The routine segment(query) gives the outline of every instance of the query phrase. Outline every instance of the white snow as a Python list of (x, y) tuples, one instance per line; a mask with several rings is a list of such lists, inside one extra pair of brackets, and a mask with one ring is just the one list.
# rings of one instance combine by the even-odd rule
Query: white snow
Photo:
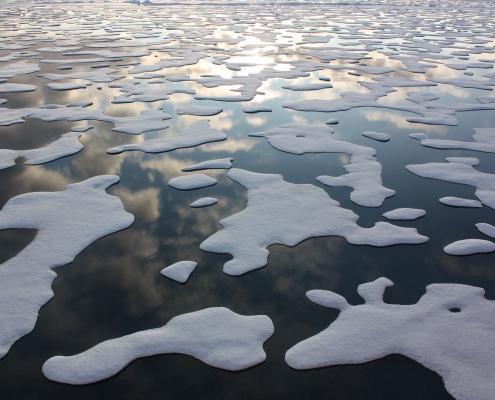
[(112, 154), (120, 153), (124, 151), (137, 150), (143, 151), (149, 153), (156, 153), (165, 152), (177, 149), (197, 146), (206, 143), (224, 140), (228, 137), (226, 134), (211, 127), (208, 120), (202, 120), (192, 124), (177, 134), (169, 137), (152, 139), (145, 141), (141, 143), (125, 145), (112, 148), (107, 150), (107, 153)]
[(207, 175), (203, 174), (192, 174), (190, 175), (181, 176), (170, 179), (168, 183), (173, 188), (181, 190), (190, 190), (202, 188), (214, 185), (217, 183), (217, 180)]
[(387, 212), (382, 215), (389, 220), (415, 220), (425, 215), (426, 211), (421, 209), (405, 208), (400, 208)]
[(283, 89), (288, 89), (294, 91), (308, 91), (319, 90), (329, 88), (333, 88), (333, 85), (329, 83), (307, 83), (309, 84), (290, 85), (282, 86)]
[(20, 61), (0, 68), (0, 78), (11, 78), (15, 76), (23, 74), (27, 74), (39, 71), (40, 69), (38, 64), (32, 64), (27, 61)]
[(438, 139), (431, 139), (422, 133), (415, 133), (408, 135), (411, 137), (420, 141), (423, 146), (441, 149), (462, 149), (485, 152), (495, 153), (495, 128), (475, 128), (472, 130), (476, 133), (473, 136), (474, 142), (468, 142)]
[(379, 221), (373, 228), (362, 228), (357, 225), (358, 216), (351, 211), (340, 207), (339, 203), (331, 199), (323, 189), (309, 184), (294, 184), (286, 182), (280, 175), (260, 174), (234, 168), (228, 172), (228, 176), (248, 189), (248, 205), (244, 210), (219, 222), (225, 228), (217, 232), (201, 243), (200, 248), (205, 251), (233, 254), (233, 259), (224, 264), (224, 272), (230, 275), (239, 275), (262, 267), (267, 263), (268, 252), (267, 247), (274, 243), (294, 246), (309, 237), (342, 235), (349, 243), (377, 246), (386, 246), (396, 244), (417, 244), (426, 242), (428, 238), (417, 233), (416, 229), (400, 227)]
[(169, 266), (163, 269), (161, 272), (162, 275), (180, 283), (186, 283), (192, 273), (195, 269), (198, 263), (191, 261), (180, 261)]
[(86, 89), (87, 85), (86, 84), (74, 83), (49, 83), (45, 85), (52, 90), (63, 91), (81, 89)]
[(222, 307), (214, 307), (173, 317), (164, 327), (139, 332), (119, 338), (108, 340), (78, 355), (66, 357), (58, 356), (49, 359), (43, 366), (43, 372), (47, 378), (58, 382), (79, 385), (93, 383), (110, 377), (116, 374), (135, 359), (159, 354), (176, 353), (190, 355), (211, 366), (232, 371), (239, 371), (253, 366), (265, 361), (266, 355), (263, 349), (263, 343), (271, 337), (275, 329), (270, 318), (264, 315), (252, 316), (243, 316)]
[(114, 175), (103, 175), (90, 178), (82, 182), (69, 185), (62, 192), (35, 192), (20, 195), (9, 200), (0, 212), (0, 229), (20, 228), (37, 230), (37, 234), (33, 241), (19, 253), (0, 266), (0, 343), (0, 358), (5, 356), (15, 341), (32, 331), (37, 320), (39, 309), (54, 296), (50, 285), (57, 275), (51, 269), (68, 264), (84, 249), (99, 238), (129, 227), (134, 219), (133, 215), (126, 212), (119, 198), (106, 194), (105, 189), (119, 181), (119, 177)]
[(476, 226), (480, 232), (486, 235), (492, 237), (490, 238), (495, 238), (495, 226), (485, 223), (477, 223)]
[(459, 284), (432, 284), (427, 286), (426, 292), (416, 304), (408, 305), (387, 304), (382, 301), (385, 288), (394, 284), (386, 278), (380, 278), (375, 281), (360, 285), (357, 292), (365, 299), (365, 304), (352, 306), (341, 296), (330, 291), (314, 290), (307, 292), (307, 297), (317, 304), (327, 307), (340, 309), (340, 313), (335, 321), (322, 332), (297, 344), (287, 351), (285, 358), (288, 365), (296, 369), (308, 369), (336, 365), (361, 364), (393, 354), (401, 354), (438, 373), (442, 378), (448, 392), (457, 399), (491, 400), (495, 391), (495, 381), (491, 378), (495, 365), (495, 321), (492, 317), (495, 311), (494, 302), (486, 299), (482, 288)]

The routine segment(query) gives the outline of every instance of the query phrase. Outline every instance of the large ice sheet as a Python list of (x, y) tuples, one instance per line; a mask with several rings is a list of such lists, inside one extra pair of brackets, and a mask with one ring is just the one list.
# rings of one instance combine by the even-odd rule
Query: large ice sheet
[(119, 181), (119, 177), (114, 175), (104, 175), (91, 178), (79, 183), (68, 185), (65, 191), (57, 192), (34, 192), (21, 195), (10, 199), (0, 212), (0, 229), (20, 228), (38, 230), (34, 240), (18, 254), (0, 266), (0, 343), (0, 358), (6, 355), (10, 348), (18, 339), (32, 331), (35, 325), (40, 308), (54, 296), (50, 286), (57, 275), (51, 269), (68, 264), (84, 249), (99, 238), (129, 227), (134, 219), (133, 215), (126, 212), (119, 198), (106, 194), (105, 189)]
[(459, 284), (432, 284), (427, 286), (426, 292), (416, 304), (408, 305), (387, 304), (383, 302), (383, 294), (386, 287), (394, 284), (386, 278), (380, 278), (372, 282), (360, 285), (357, 292), (365, 299), (365, 304), (354, 306), (347, 303), (346, 299), (336, 293), (323, 290), (310, 290), (306, 296), (313, 302), (325, 307), (341, 309), (338, 318), (322, 332), (297, 344), (286, 353), (286, 362), (294, 369), (309, 369), (335, 365), (364, 363), (393, 354), (401, 354), (438, 373), (443, 379), (447, 391), (458, 400), (491, 400), (495, 391), (495, 381), (491, 378), (495, 364), (495, 324), (493, 316), (495, 309), (494, 302), (486, 299), (482, 288)]
[(264, 315), (244, 316), (222, 307), (214, 307), (173, 317), (164, 327), (134, 333), (123, 337), (105, 341), (86, 351), (77, 355), (68, 357), (58, 356), (49, 359), (43, 366), (43, 372), (47, 378), (58, 382), (79, 385), (87, 384), (106, 379), (116, 374), (135, 359), (161, 354), (176, 353), (192, 356), (211, 366), (232, 371), (239, 371), (256, 365), (266, 360), (266, 355), (263, 349), (263, 343), (271, 337), (275, 329), (270, 318)]
[(233, 259), (224, 264), (224, 272), (230, 275), (239, 275), (263, 267), (267, 262), (268, 252), (267, 247), (275, 243), (293, 247), (309, 237), (341, 235), (351, 244), (379, 246), (387, 246), (397, 244), (417, 244), (426, 242), (428, 238), (417, 233), (416, 229), (400, 227), (383, 222), (377, 222), (373, 228), (362, 228), (357, 225), (358, 216), (354, 212), (340, 207), (339, 203), (331, 199), (323, 189), (309, 184), (294, 184), (284, 181), (281, 175), (261, 174), (234, 168), (229, 171), (228, 176), (248, 189), (248, 205), (244, 210), (219, 222), (225, 228), (217, 232), (201, 243), (200, 248), (206, 251), (233, 254)]

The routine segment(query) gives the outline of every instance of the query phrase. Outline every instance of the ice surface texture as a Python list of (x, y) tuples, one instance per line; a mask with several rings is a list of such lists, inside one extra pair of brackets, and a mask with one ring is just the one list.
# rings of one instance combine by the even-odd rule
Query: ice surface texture
[(447, 391), (458, 400), (491, 400), (495, 391), (495, 381), (492, 376), (495, 365), (495, 302), (486, 299), (482, 288), (458, 284), (432, 284), (427, 286), (426, 292), (415, 305), (387, 304), (383, 302), (383, 294), (386, 287), (394, 284), (386, 278), (380, 278), (372, 282), (360, 285), (357, 292), (365, 299), (365, 304), (355, 306), (349, 305), (343, 297), (330, 291), (314, 290), (307, 292), (307, 297), (313, 302), (322, 306), (341, 310), (337, 319), (322, 332), (297, 344), (286, 353), (286, 362), (294, 369), (309, 369), (335, 365), (364, 363), (393, 354), (401, 354), (438, 373), (443, 379)]
[(270, 338), (274, 331), (273, 323), (268, 316), (245, 316), (237, 314), (226, 308), (216, 307), (181, 315), (173, 318), (163, 327), (139, 332), (119, 338), (105, 341), (82, 353), (69, 357), (57, 356), (50, 359), (43, 365), (43, 372), (49, 379), (59, 382), (77, 385), (93, 383), (110, 377), (116, 374), (135, 359), (159, 354), (178, 353), (192, 356), (214, 367), (237, 372), (265, 361), (266, 355), (263, 349), (263, 343)]
[(204, 241), (200, 246), (202, 250), (220, 253), (230, 253), (234, 257), (224, 265), (224, 272), (230, 275), (240, 275), (262, 267), (267, 263), (268, 252), (267, 247), (275, 243), (293, 246), (308, 238), (322, 236), (343, 236), (349, 243), (362, 245), (383, 246), (398, 244), (417, 244), (426, 242), (428, 238), (417, 233), (416, 229), (399, 227), (385, 222), (379, 222), (372, 228), (362, 228), (357, 225), (358, 216), (354, 212), (340, 207), (339, 203), (330, 198), (324, 190), (309, 184), (294, 184), (284, 181), (281, 175), (261, 174), (234, 168), (228, 172), (228, 176), (248, 189), (248, 205), (244, 210), (219, 222), (225, 228), (217, 232)]
[(50, 286), (57, 274), (51, 270), (69, 263), (84, 249), (99, 238), (129, 227), (134, 219), (133, 215), (126, 212), (119, 198), (106, 194), (105, 189), (119, 181), (119, 177), (114, 175), (104, 175), (91, 178), (82, 182), (66, 186), (65, 192), (37, 192), (20, 195), (9, 200), (0, 213), (0, 229), (22, 228), (38, 230), (34, 240), (18, 254), (0, 266), (0, 343), (0, 358), (5, 356), (15, 341), (32, 331), (36, 322), (39, 309), (54, 296)]

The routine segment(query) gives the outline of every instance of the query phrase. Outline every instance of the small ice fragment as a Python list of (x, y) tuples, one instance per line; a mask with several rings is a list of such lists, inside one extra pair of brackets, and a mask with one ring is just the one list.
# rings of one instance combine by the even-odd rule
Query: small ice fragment
[(424, 216), (426, 213), (426, 211), (421, 209), (405, 208), (400, 208), (387, 212), (382, 215), (389, 220), (414, 220)]
[(0, 93), (16, 93), (27, 92), (31, 92), (37, 89), (36, 85), (23, 84), (11, 83), (2, 83), (4, 84), (0, 84)]
[(195, 269), (198, 263), (191, 261), (181, 261), (164, 268), (161, 272), (162, 275), (180, 283), (186, 283), (192, 273)]
[(444, 252), (450, 255), (460, 256), (476, 254), (483, 253), (490, 253), (495, 251), (495, 243), (486, 240), (476, 239), (465, 239), (450, 244), (444, 248)]
[(444, 197), (439, 199), (440, 203), (453, 207), (460, 207), (477, 208), (482, 207), (482, 203), (476, 200), (470, 199), (466, 199), (455, 197)]
[(210, 206), (215, 204), (219, 201), (215, 198), (209, 197), (203, 197), (205, 198), (201, 198), (190, 204), (190, 207), (195, 208), (200, 208)]
[(495, 238), (495, 226), (485, 223), (477, 223), (476, 226), (480, 232), (484, 234), (493, 238)]
[(369, 138), (382, 142), (386, 142), (390, 140), (390, 135), (383, 133), (371, 131), (365, 131), (367, 132), (363, 132), (362, 135)]
[(222, 112), (224, 108), (218, 107), (205, 107), (201, 106), (189, 105), (190, 106), (183, 107), (179, 107), (176, 111), (178, 115), (186, 115), (207, 116), (211, 116), (216, 115)]
[(326, 119), (325, 124), (331, 125), (336, 124), (338, 124), (339, 120), (334, 118), (331, 118), (327, 120)]
[(272, 112), (272, 109), (268, 107), (260, 106), (247, 106), (242, 110), (246, 113), (251, 113), (268, 112)]
[(181, 170), (185, 172), (200, 170), (209, 169), (230, 169), (232, 166), (233, 158), (223, 158), (225, 159), (206, 160), (208, 161), (201, 162), (192, 166), (186, 167)]
[(217, 180), (207, 175), (203, 174), (193, 174), (191, 175), (181, 176), (173, 178), (167, 183), (172, 187), (176, 189), (183, 190), (190, 190), (202, 188), (214, 185), (217, 183)]

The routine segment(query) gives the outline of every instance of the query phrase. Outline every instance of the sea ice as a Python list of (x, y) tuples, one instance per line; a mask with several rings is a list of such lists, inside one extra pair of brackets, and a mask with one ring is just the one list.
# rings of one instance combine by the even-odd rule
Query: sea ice
[(214, 185), (217, 183), (217, 180), (207, 175), (203, 174), (191, 174), (193, 175), (188, 175), (176, 177), (169, 180), (168, 184), (172, 187), (176, 189), (183, 190), (190, 190), (202, 188)]
[(78, 140), (82, 133), (73, 132), (62, 134), (61, 138), (51, 143), (47, 146), (39, 149), (23, 150), (0, 149), (0, 170), (15, 165), (15, 160), (19, 157), (27, 158), (26, 165), (34, 165), (46, 163), (63, 157), (75, 154), (82, 150), (83, 146)]
[(244, 316), (222, 307), (214, 307), (173, 317), (164, 327), (139, 332), (118, 338), (105, 341), (86, 351), (77, 355), (68, 357), (58, 356), (49, 359), (43, 366), (43, 372), (47, 378), (58, 382), (79, 385), (88, 384), (106, 379), (116, 374), (135, 359), (159, 354), (176, 353), (190, 355), (214, 367), (232, 371), (239, 371), (256, 365), (266, 360), (266, 355), (263, 349), (263, 343), (271, 337), (275, 328), (269, 317), (264, 315)]
[(191, 261), (181, 261), (164, 268), (161, 272), (162, 275), (180, 283), (186, 283), (192, 273), (195, 269), (198, 263)]
[(28, 84), (7, 83), (4, 83), (0, 84), (0, 93), (14, 93), (27, 92), (31, 92), (37, 89), (37, 86)]
[(386, 142), (390, 140), (390, 135), (383, 133), (371, 131), (365, 131), (367, 132), (363, 132), (362, 135), (369, 138), (382, 142)]
[(444, 249), (445, 253), (451, 255), (460, 256), (476, 254), (481, 253), (490, 253), (495, 251), (495, 243), (486, 240), (476, 239), (467, 239), (463, 240), (457, 241), (448, 245)]
[(228, 172), (228, 176), (248, 189), (248, 205), (244, 210), (219, 222), (225, 228), (217, 232), (200, 244), (202, 250), (220, 253), (230, 253), (234, 257), (224, 265), (224, 272), (230, 275), (239, 275), (266, 266), (268, 252), (267, 247), (274, 243), (294, 246), (308, 238), (322, 236), (343, 236), (351, 244), (379, 246), (387, 246), (397, 244), (417, 244), (426, 242), (428, 238), (417, 233), (416, 229), (400, 227), (379, 221), (373, 228), (362, 228), (357, 225), (358, 216), (351, 211), (340, 207), (339, 203), (330, 198), (324, 190), (309, 184), (294, 184), (284, 181), (281, 175), (261, 174), (234, 168)]
[(179, 107), (176, 111), (178, 115), (186, 115), (207, 116), (211, 116), (216, 115), (222, 112), (224, 108), (218, 107), (206, 107), (193, 105), (189, 105), (185, 107)]
[(185, 172), (208, 169), (230, 169), (232, 166), (233, 158), (226, 158), (222, 159), (217, 159), (204, 161), (189, 167), (186, 167), (181, 170)]
[(456, 183), (474, 186), (476, 190), (475, 194), (483, 204), (495, 209), (495, 175), (475, 170), (472, 165), (477, 165), (478, 160), (471, 158), (451, 157), (447, 159), (448, 163), (432, 163), (411, 165), (407, 165), (406, 169), (415, 174), (422, 177)]
[(15, 76), (23, 74), (27, 74), (39, 71), (40, 69), (38, 64), (32, 64), (27, 61), (19, 61), (8, 65), (4, 67), (0, 68), (0, 78), (11, 78)]
[(250, 134), (250, 136), (264, 136), (272, 146), (279, 150), (294, 154), (315, 153), (345, 153), (351, 155), (351, 163), (343, 167), (349, 173), (338, 177), (326, 176), (318, 176), (317, 180), (328, 186), (347, 186), (352, 187), (351, 200), (360, 205), (368, 207), (378, 207), (382, 205), (385, 199), (394, 195), (396, 191), (383, 187), (381, 175), (382, 169), (381, 165), (374, 156), (376, 152), (373, 148), (358, 145), (348, 142), (336, 140), (332, 136), (333, 130), (326, 126), (312, 125), (303, 125), (295, 123), (291, 123), (276, 127), (268, 131)]
[(438, 373), (443, 379), (447, 391), (458, 400), (476, 399), (481, 400), (491, 400), (495, 391), (495, 382), (492, 378), (492, 372), (495, 367), (495, 321), (492, 317), (495, 311), (494, 302), (486, 299), (482, 288), (459, 284), (431, 284), (426, 287), (426, 292), (416, 304), (408, 305), (387, 304), (382, 301), (385, 288), (394, 284), (386, 278), (380, 278), (372, 282), (360, 285), (357, 292), (365, 299), (365, 304), (354, 306), (348, 304), (345, 298), (331, 291), (313, 290), (306, 293), (311, 302), (327, 307), (340, 309), (340, 314), (330, 326), (320, 333), (297, 344), (287, 351), (285, 358), (288, 365), (296, 369), (308, 369), (336, 365), (365, 363), (392, 354), (401, 354)]
[(307, 84), (299, 84), (282, 86), (283, 89), (288, 89), (294, 91), (308, 91), (319, 90), (329, 88), (333, 88), (333, 85), (329, 83), (311, 83)]
[(477, 223), (476, 226), (480, 232), (486, 235), (492, 237), (490, 238), (495, 238), (495, 226), (485, 223)]
[(190, 207), (195, 208), (201, 208), (217, 204), (218, 200), (215, 198), (209, 197), (205, 197), (197, 200), (190, 204)]
[(458, 207), (477, 208), (482, 207), (482, 203), (476, 200), (459, 198), (457, 197), (444, 197), (439, 199), (440, 203), (453, 207)]
[(0, 343), (0, 358), (5, 356), (11, 347), (18, 339), (32, 331), (35, 325), (40, 308), (54, 296), (50, 286), (57, 274), (51, 270), (69, 263), (84, 249), (98, 239), (128, 227), (133, 223), (134, 216), (126, 212), (119, 198), (106, 194), (105, 189), (119, 181), (119, 177), (114, 175), (103, 175), (90, 178), (82, 182), (69, 185), (62, 192), (35, 192), (20, 195), (9, 200), (0, 213), (0, 229), (20, 228), (37, 230), (37, 234), (32, 242), (19, 253), (0, 266)]
[(272, 109), (268, 107), (262, 106), (247, 106), (242, 110), (246, 113), (251, 113), (268, 112), (272, 112)]
[(423, 146), (441, 149), (464, 149), (476, 151), (495, 153), (495, 128), (475, 128), (472, 130), (476, 133), (473, 136), (474, 142), (468, 142), (438, 139), (429, 139), (425, 133), (415, 133), (408, 135), (412, 138), (419, 140)]
[(107, 153), (112, 154), (120, 153), (124, 151), (137, 150), (143, 151), (149, 153), (156, 153), (165, 152), (181, 148), (192, 147), (206, 143), (224, 140), (228, 137), (226, 134), (211, 127), (208, 120), (202, 120), (192, 124), (176, 135), (171, 136), (164, 138), (159, 138), (147, 140), (141, 143), (125, 145), (112, 148), (107, 150)]
[(425, 215), (426, 211), (421, 209), (405, 208), (400, 208), (387, 212), (382, 215), (389, 220), (415, 220)]

